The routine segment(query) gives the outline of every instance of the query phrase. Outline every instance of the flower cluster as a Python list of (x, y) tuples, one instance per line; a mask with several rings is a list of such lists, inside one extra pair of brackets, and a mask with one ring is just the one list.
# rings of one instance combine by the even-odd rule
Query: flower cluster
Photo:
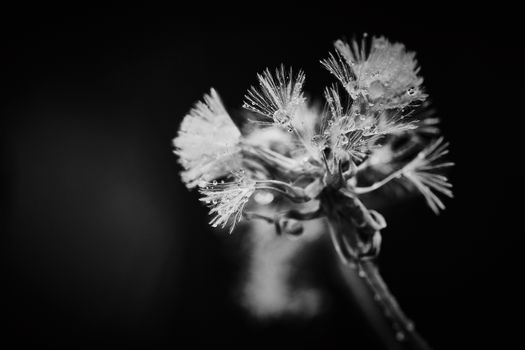
[[(365, 36), (362, 40), (348, 43), (340, 40), (335, 42), (335, 52), (320, 63), (337, 79), (341, 86), (333, 85), (325, 89), (325, 108), (319, 108), (308, 101), (303, 92), (304, 74), (281, 66), (273, 73), (268, 69), (258, 76), (258, 86), (248, 90), (243, 106), (255, 120), (251, 127), (237, 128), (214, 90), (193, 108), (183, 121), (178, 135), (174, 140), (175, 151), (184, 169), (182, 179), (188, 188), (199, 186), (203, 201), (211, 206), (212, 226), (230, 226), (230, 231), (242, 219), (245, 206), (258, 191), (270, 192), (288, 201), (290, 210), (266, 220), (279, 223), (284, 216), (297, 220), (304, 220), (320, 216), (334, 219), (334, 215), (347, 216), (377, 232), (381, 226), (376, 223), (383, 220), (379, 213), (366, 208), (360, 199), (363, 194), (375, 191), (388, 183), (405, 183), (408, 188), (421, 193), (433, 211), (438, 212), (445, 207), (437, 193), (452, 197), (451, 186), (442, 171), (453, 164), (442, 160), (448, 145), (442, 138), (431, 140), (439, 131), (436, 118), (427, 116), (426, 98), (414, 53), (406, 51), (404, 45), (390, 42), (382, 36), (369, 39)], [(372, 235), (360, 234), (352, 250), (372, 251), (371, 247), (361, 248), (378, 240)], [(311, 212), (300, 212), (294, 204), (316, 202)], [(362, 182), (373, 174), (382, 174), (372, 182)], [(245, 217), (263, 217), (250, 214)]]

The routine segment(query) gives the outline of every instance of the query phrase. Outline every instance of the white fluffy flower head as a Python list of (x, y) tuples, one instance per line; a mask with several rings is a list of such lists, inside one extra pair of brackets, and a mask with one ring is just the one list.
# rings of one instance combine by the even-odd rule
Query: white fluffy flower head
[(204, 96), (204, 102), (198, 102), (195, 106), (183, 120), (178, 135), (173, 141), (175, 152), (179, 157), (181, 164), (185, 169), (181, 174), (184, 183), (191, 189), (203, 181), (209, 181), (224, 176), (241, 167), (239, 151), (240, 132), (231, 119), (215, 90), (211, 89), (210, 94)]
[(230, 223), (230, 233), (232, 232), (236, 224), (241, 220), (243, 209), (255, 191), (256, 182), (245, 177), (244, 169), (232, 174), (233, 180), (225, 183), (223, 179), (219, 182), (215, 180), (210, 183), (202, 183), (199, 191), (203, 196), (200, 200), (206, 203), (211, 209), (210, 214), (214, 216), (210, 223), (214, 228), (220, 226), (223, 228)]
[(403, 44), (389, 42), (385, 37), (372, 37), (369, 50), (367, 47), (368, 42), (364, 37), (360, 45), (355, 39), (350, 43), (341, 40), (335, 41), (336, 55), (331, 55), (329, 59), (322, 61), (323, 65), (335, 76), (339, 79), (352, 98), (357, 99), (359, 95), (363, 97), (372, 105), (376, 105), (376, 108), (400, 108), (417, 101), (423, 101), (426, 97), (421, 88), (424, 79), (418, 76), (419, 68), (413, 52), (407, 52)]

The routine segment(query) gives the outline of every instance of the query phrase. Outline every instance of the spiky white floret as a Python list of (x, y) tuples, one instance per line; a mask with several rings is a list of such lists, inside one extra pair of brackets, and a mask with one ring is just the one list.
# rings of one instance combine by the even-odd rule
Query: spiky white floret
[(265, 116), (273, 120), (273, 123), (281, 125), (288, 125), (293, 118), (298, 108), (305, 104), (305, 97), (303, 96), (302, 87), (304, 82), (305, 76), (301, 71), (294, 77), (291, 69), (287, 72), (283, 65), (275, 71), (275, 77), (267, 68), (262, 74), (258, 74), (259, 88), (253, 87), (249, 90), (245, 96), (244, 108)]
[(350, 44), (340, 40), (334, 43), (338, 53), (321, 62), (331, 73), (339, 79), (352, 98), (356, 99), (362, 95), (368, 102), (380, 108), (401, 108), (413, 102), (425, 100), (426, 96), (421, 89), (423, 79), (418, 76), (419, 68), (413, 52), (407, 52), (403, 44), (397, 43), (390, 43), (385, 37), (372, 37), (369, 53), (366, 49), (366, 43), (363, 38), (360, 46), (355, 40)]
[(453, 196), (451, 189), (452, 185), (448, 181), (447, 177), (435, 172), (447, 167), (453, 166), (453, 162), (441, 162), (440, 159), (448, 153), (448, 143), (443, 143), (443, 138), (440, 138), (423, 150), (411, 161), (402, 168), (402, 175), (407, 179), (422, 193), (431, 209), (437, 214), (441, 210), (445, 208), (443, 203), (434, 192), (437, 191), (449, 197)]
[(221, 226), (223, 228), (230, 222), (230, 233), (234, 230), (235, 226), (242, 218), (242, 214), (245, 206), (255, 191), (256, 187), (256, 182), (247, 178), (242, 171), (234, 174), (234, 180), (230, 182), (220, 182), (214, 181), (206, 184), (198, 190), (203, 196), (200, 200), (208, 204), (211, 209), (209, 213), (214, 216), (210, 222), (213, 227)]
[(241, 164), (240, 150), (238, 145), (241, 135), (239, 131), (228, 114), (215, 90), (211, 89), (210, 94), (204, 96), (204, 102), (198, 102), (183, 120), (178, 135), (173, 141), (175, 152), (180, 158), (179, 162), (185, 169), (181, 174), (182, 179), (188, 188), (192, 188), (204, 181), (210, 181), (224, 176), (235, 170), (240, 168)]
[(344, 159), (349, 156), (354, 159), (361, 159), (366, 155), (367, 140), (364, 136), (364, 131), (362, 123), (355, 110), (344, 108), (340, 97), (336, 87), (332, 87), (325, 90), (325, 98), (327, 102), (328, 112), (321, 126), (321, 138), (325, 138), (325, 146), (329, 147), (337, 159)]
[(395, 134), (416, 128), (416, 123), (408, 120), (400, 110), (385, 110), (380, 112), (367, 110), (362, 114), (359, 109), (353, 108), (344, 108), (341, 101), (341, 98), (336, 87), (332, 87), (325, 90), (325, 98), (327, 102), (328, 112), (322, 124), (321, 129), (322, 135), (317, 136), (317, 140), (325, 138), (325, 146), (329, 146), (334, 154), (339, 159), (344, 159), (349, 156), (353, 159), (359, 161), (366, 157), (372, 149), (378, 146), (377, 142), (386, 135)]

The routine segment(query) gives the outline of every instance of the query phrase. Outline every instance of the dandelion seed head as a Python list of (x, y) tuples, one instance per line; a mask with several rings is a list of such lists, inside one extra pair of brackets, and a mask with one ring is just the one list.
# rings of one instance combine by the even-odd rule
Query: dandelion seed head
[(202, 195), (201, 201), (205, 202), (210, 208), (210, 213), (213, 217), (209, 224), (215, 227), (221, 226), (223, 228), (230, 223), (230, 233), (234, 230), (235, 226), (242, 218), (242, 214), (245, 206), (255, 191), (256, 187), (256, 182), (248, 178), (244, 171), (239, 171), (232, 174), (233, 180), (226, 182), (220, 182), (214, 181), (210, 183), (206, 183), (198, 190)]
[(424, 79), (418, 76), (419, 68), (413, 52), (407, 52), (403, 44), (389, 42), (385, 37), (373, 37), (367, 50), (367, 42), (363, 39), (360, 44), (355, 40), (350, 43), (339, 40), (334, 43), (337, 52), (336, 56), (332, 55), (322, 63), (332, 74), (338, 78), (353, 99), (364, 98), (379, 109), (398, 108), (408, 105), (416, 101), (423, 101), (426, 97), (421, 88)]
[(245, 96), (245, 102), (243, 107), (249, 110), (271, 119), (275, 124), (288, 127), (297, 112), (305, 103), (305, 98), (303, 94), (302, 89), (305, 77), (304, 73), (300, 71), (295, 77), (291, 69), (287, 71), (282, 64), (281, 68), (276, 69), (274, 76), (267, 68), (262, 74), (258, 74), (259, 88), (252, 87)]
[(452, 186), (449, 182), (447, 177), (438, 172), (453, 165), (451, 162), (445, 162), (440, 159), (448, 153), (448, 143), (443, 143), (443, 138), (439, 138), (423, 150), (410, 162), (404, 167), (402, 173), (404, 177), (410, 181), (425, 198), (431, 209), (437, 214), (446, 207), (436, 194), (438, 192), (452, 198), (453, 196), (451, 188)]
[(181, 174), (182, 179), (188, 188), (193, 188), (203, 181), (211, 181), (226, 175), (241, 166), (241, 158), (238, 145), (241, 136), (240, 132), (231, 119), (215, 90), (211, 89), (210, 93), (204, 96), (203, 101), (197, 103), (194, 107), (183, 119), (177, 137), (172, 141), (175, 148), (174, 153), (179, 156), (179, 161), (185, 170)]

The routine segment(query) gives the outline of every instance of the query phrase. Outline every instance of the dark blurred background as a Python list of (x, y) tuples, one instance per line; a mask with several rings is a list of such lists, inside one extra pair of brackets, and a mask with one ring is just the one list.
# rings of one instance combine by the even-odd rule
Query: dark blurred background
[(1, 250), (1, 293), (2, 341), (21, 345), (90, 346), (107, 345), (175, 347), (183, 343), (237, 347), (333, 346), (358, 349), (378, 346), (374, 335), (334, 274), (323, 277), (333, 302), (321, 315), (307, 321), (286, 319), (261, 322), (251, 319), (237, 303), (235, 288), (243, 278), (242, 232), (231, 235), (209, 229), (206, 208), (180, 182), (171, 144), (183, 115), (213, 85), (234, 115), (239, 111), (245, 90), (256, 81), (256, 72), (284, 63), (307, 71), (306, 92), (319, 97), (332, 78), (320, 65), (335, 39), (364, 33), (385, 35), (417, 52), (425, 84), (451, 146), (451, 159), (457, 163), (451, 174), (456, 196), (442, 215), (435, 217), (422, 200), (399, 203), (384, 213), (388, 221), (380, 263), (385, 280), (427, 340), (438, 349), (467, 348), (510, 343), (520, 327), (510, 316), (518, 314), (516, 284), (518, 259), (517, 208), (506, 195), (522, 188), (517, 136), (518, 104), (512, 96), (518, 92), (522, 41), (513, 39), (515, 20), (494, 9), (425, 8), (397, 9), (358, 8), (349, 3), (294, 11), (267, 6), (262, 13), (257, 8), (241, 15), (233, 11), (172, 10), (55, 8), (5, 9), (2, 18), (2, 86), (3, 198)]

